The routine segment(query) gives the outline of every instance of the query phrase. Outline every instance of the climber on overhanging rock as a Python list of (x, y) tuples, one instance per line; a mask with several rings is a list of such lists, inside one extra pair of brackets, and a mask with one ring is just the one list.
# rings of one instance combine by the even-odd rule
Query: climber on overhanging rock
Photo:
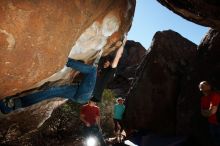
[[(44, 90), (26, 95), (22, 97), (17, 98), (15, 97), (7, 97), (3, 100), (0, 101), (0, 108), (1, 112), (6, 114), (16, 109), (25, 107), (30, 106), (39, 102), (56, 97), (61, 97), (69, 99), (74, 102), (81, 103), (86, 103), (90, 98), (92, 94), (92, 92), (95, 97), (99, 98), (98, 94), (99, 95), (102, 95), (104, 88), (103, 88), (107, 81), (105, 76), (99, 76), (97, 80), (98, 84), (96, 84), (97, 71), (97, 68), (94, 66), (88, 65), (70, 58), (69, 57), (66, 66), (76, 70), (80, 71), (84, 76), (80, 84), (72, 84), (57, 86), (51, 87), (45, 90)], [(123, 51), (123, 49), (126, 39), (124, 39), (123, 43), (119, 49), (118, 50), (115, 58), (112, 64), (112, 68), (116, 68)], [(95, 90), (94, 93), (93, 92), (93, 88), (94, 90), (95, 84), (97, 89), (100, 88), (100, 91)], [(104, 66), (108, 66), (106, 63)], [(96, 65), (95, 62), (94, 65)]]
[(102, 94), (110, 78), (111, 79), (113, 77), (116, 70), (116, 68), (122, 55), (124, 48), (124, 46), (127, 40), (127, 38), (125, 37), (121, 46), (118, 50), (114, 59), (110, 56), (104, 57), (103, 65), (99, 71), (98, 69), (96, 84), (93, 93), (93, 95), (97, 102), (100, 102), (102, 97)]
[[(77, 61), (69, 57), (66, 66), (79, 71), (84, 74), (84, 76), (80, 84), (71, 84), (52, 87), (47, 89), (21, 97), (12, 99), (14, 102), (14, 107), (11, 107), (7, 106), (7, 104), (2, 101), (0, 103), (1, 112), (6, 113), (13, 111), (14, 108), (16, 109), (22, 107), (26, 107), (32, 105), (41, 101), (55, 97), (62, 97), (67, 98), (75, 102), (82, 103), (84, 103), (88, 101), (91, 95), (95, 85), (96, 78), (96, 74), (97, 70), (96, 67), (85, 64), (79, 61)], [(6, 100), (7, 102), (7, 97)]]

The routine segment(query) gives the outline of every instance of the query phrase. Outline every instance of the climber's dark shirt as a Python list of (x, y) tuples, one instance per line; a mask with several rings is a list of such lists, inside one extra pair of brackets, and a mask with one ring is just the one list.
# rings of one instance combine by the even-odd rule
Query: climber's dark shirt
[(108, 81), (114, 77), (114, 74), (116, 70), (116, 68), (108, 67), (109, 68), (100, 69), (102, 70), (98, 71), (97, 80), (96, 78), (96, 83), (93, 93), (94, 98), (98, 101), (101, 101), (102, 97), (102, 94), (107, 85)]

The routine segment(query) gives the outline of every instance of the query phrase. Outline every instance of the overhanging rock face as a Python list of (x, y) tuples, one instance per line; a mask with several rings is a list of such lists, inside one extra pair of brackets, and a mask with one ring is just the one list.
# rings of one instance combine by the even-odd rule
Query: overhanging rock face
[(93, 59), (97, 51), (104, 48), (104, 54), (106, 54), (118, 47), (117, 42), (122, 40), (125, 33), (127, 33), (131, 25), (134, 12), (135, 0), (130, 0), (126, 1), (122, 0), (114, 1), (116, 0), (92, 0), (84, 1), (72, 0), (68, 1), (50, 0), (42, 0), (34, 1), (30, 0), (18, 1), (10, 1), (0, 0), (0, 69), (0, 98), (18, 93), (36, 86), (40, 83), (44, 82), (49, 78), (56, 73), (57, 78), (53, 78), (53, 80), (64, 77), (63, 72), (66, 74), (68, 72), (64, 66), (68, 56), (74, 57), (78, 59), (87, 60)]
[(175, 13), (183, 17), (188, 20), (201, 25), (212, 27), (212, 28), (220, 30), (220, 1), (218, 0), (156, 0), (166, 7), (171, 10)]

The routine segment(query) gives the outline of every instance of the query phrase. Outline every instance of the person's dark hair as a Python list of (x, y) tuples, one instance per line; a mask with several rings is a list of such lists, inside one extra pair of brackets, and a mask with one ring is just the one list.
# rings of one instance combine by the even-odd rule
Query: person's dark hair
[(114, 57), (110, 55), (107, 56), (103, 58), (103, 63), (105, 63), (106, 61), (110, 61), (108, 62), (112, 63), (114, 59)]
[(109, 61), (111, 65), (111, 63), (112, 63), (114, 59), (113, 56), (107, 55), (109, 56), (106, 56), (102, 57), (99, 63), (98, 67), (98, 71), (102, 71), (100, 70), (105, 69), (103, 67), (106, 62)]
[(94, 97), (96, 96), (92, 95), (90, 99), (90, 101), (97, 102), (99, 102), (99, 100)]

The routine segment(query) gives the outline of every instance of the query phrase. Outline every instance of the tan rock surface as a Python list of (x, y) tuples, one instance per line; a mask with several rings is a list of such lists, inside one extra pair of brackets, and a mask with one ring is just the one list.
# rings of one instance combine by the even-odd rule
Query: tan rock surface
[(8, 1), (0, 0), (0, 69), (0, 98), (18, 93), (31, 88), (35, 85), (50, 77), (55, 73), (59, 74), (58, 78), (61, 78), (65, 75), (59, 75), (64, 66), (68, 56), (79, 58), (85, 60), (91, 60), (97, 51), (104, 47), (104, 54), (108, 54), (110, 51), (115, 49), (115, 44), (122, 39), (125, 33), (127, 33), (130, 27), (134, 11), (135, 0), (120, 0), (116, 1), (112, 0), (90, 0), (86, 1), (72, 0), (68, 1), (52, 0), (40, 0), (36, 1), (30, 0), (17, 1), (9, 0)]

